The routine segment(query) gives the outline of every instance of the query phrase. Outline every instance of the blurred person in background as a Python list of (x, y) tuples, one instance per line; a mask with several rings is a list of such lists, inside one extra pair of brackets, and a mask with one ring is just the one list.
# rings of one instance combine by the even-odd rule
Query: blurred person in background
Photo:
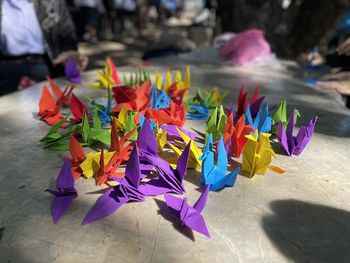
[(126, 30), (129, 30), (131, 26), (131, 22), (135, 16), (136, 7), (136, 3), (135, 0), (114, 0), (113, 6), (115, 11), (116, 11), (116, 19), (115, 23), (116, 27), (116, 32), (118, 33), (122, 33)]
[(79, 7), (81, 15), (81, 16), (84, 21), (83, 21), (85, 29), (85, 32), (83, 36), (83, 40), (90, 43), (94, 44), (98, 43), (98, 29), (100, 25), (101, 18), (101, 14), (105, 13), (105, 9), (104, 4), (102, 0), (74, 0), (74, 2), (75, 6)]
[(73, 58), (80, 69), (84, 69), (87, 64), (87, 58), (81, 55), (77, 50), (77, 40), (74, 26), (64, 0), (0, 0), (0, 96), (16, 90), (21, 80), (24, 76), (37, 81), (42, 81), (49, 75), (55, 77), (64, 74), (63, 66), (69, 57)]

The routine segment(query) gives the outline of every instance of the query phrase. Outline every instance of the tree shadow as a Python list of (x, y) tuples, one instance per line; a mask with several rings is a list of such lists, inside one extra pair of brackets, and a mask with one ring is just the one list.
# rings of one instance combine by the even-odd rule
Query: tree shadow
[(172, 214), (167, 206), (166, 202), (158, 199), (154, 198), (154, 200), (159, 208), (158, 213), (160, 215), (166, 220), (173, 223), (173, 226), (175, 230), (176, 230), (194, 242), (195, 240), (193, 232), (191, 229), (185, 226), (183, 227), (181, 227), (179, 220)]
[(322, 205), (319, 205), (291, 199), (292, 200), (281, 200), (272, 202), (270, 206), (274, 214), (263, 217), (262, 224), (265, 231), (274, 244), (286, 257), (294, 262), (349, 262), (350, 256), (350, 212)]

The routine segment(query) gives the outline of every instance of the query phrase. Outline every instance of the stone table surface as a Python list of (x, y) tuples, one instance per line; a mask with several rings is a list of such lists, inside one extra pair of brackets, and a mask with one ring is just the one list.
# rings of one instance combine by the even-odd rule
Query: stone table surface
[[(289, 113), (295, 106), (301, 112), (302, 118), (298, 124), (304, 124), (316, 114), (319, 118), (313, 139), (300, 157), (279, 156), (272, 163), (286, 170), (283, 175), (268, 171), (265, 176), (257, 175), (251, 179), (240, 175), (234, 188), (227, 188), (219, 192), (210, 192), (208, 202), (203, 212), (212, 238), (208, 238), (179, 227), (178, 221), (164, 207), (163, 197), (148, 198), (145, 202), (128, 204), (112, 215), (90, 224), (81, 226), (81, 222), (100, 194), (93, 180), (77, 180), (78, 197), (58, 224), (53, 224), (50, 208), (52, 196), (43, 191), (54, 182), (62, 164), (61, 153), (42, 149), (38, 141), (50, 127), (36, 118), (42, 83), (24, 91), (0, 97), (0, 262), (213, 262), (350, 262), (350, 111), (344, 107), (336, 94), (318, 91), (303, 84), (292, 70), (275, 70), (267, 68), (248, 68), (238, 69), (217, 65), (196, 63), (192, 68), (192, 94), (198, 89), (207, 90), (215, 86), (230, 92), (224, 105), (235, 104), (241, 83), (251, 94), (258, 83), (262, 87), (261, 92), (270, 104), (277, 104), (282, 98), (287, 97)], [(203, 188), (199, 184), (200, 172), (188, 170), (185, 185), (190, 205), (198, 198)], [(87, 85), (96, 77), (94, 72), (83, 73), (84, 85), (76, 89), (78, 95), (104, 96), (104, 91), (91, 89)], [(185, 63), (179, 59), (162, 59), (153, 62), (154, 69), (163, 70), (167, 67), (185, 69)], [(186, 127), (205, 131), (205, 122), (187, 121)], [(123, 73), (134, 69), (122, 68)]]

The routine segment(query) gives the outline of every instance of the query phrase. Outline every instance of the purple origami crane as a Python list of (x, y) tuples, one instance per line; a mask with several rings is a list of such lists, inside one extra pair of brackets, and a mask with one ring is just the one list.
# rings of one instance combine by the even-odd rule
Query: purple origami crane
[(140, 166), (139, 159), (137, 151), (137, 145), (135, 144), (126, 166), (125, 177), (121, 179), (119, 185), (115, 186), (103, 194), (103, 196), (98, 199), (94, 206), (90, 211), (81, 224), (87, 224), (107, 216), (113, 213), (117, 210), (124, 204), (130, 201), (144, 201), (145, 199), (144, 195), (138, 190), (139, 186), (141, 174), (140, 173)]
[(80, 73), (78, 68), (76, 64), (73, 59), (74, 58), (69, 57), (67, 60), (65, 67), (65, 73), (67, 80), (73, 83), (81, 84), (81, 82)]
[(294, 155), (300, 155), (307, 145), (312, 138), (315, 126), (317, 120), (317, 116), (309, 121), (305, 126), (301, 126), (296, 136), (293, 136), (293, 132), (295, 115), (294, 110), (290, 116), (288, 123), (286, 131), (284, 125), (280, 120), (277, 128), (276, 135), (280, 145), (289, 156)]
[(59, 174), (56, 179), (56, 190), (47, 189), (46, 191), (54, 195), (54, 199), (52, 203), (52, 211), (54, 223), (56, 224), (71, 204), (74, 198), (78, 197), (78, 193), (74, 186), (74, 178), (72, 174), (70, 165), (68, 160), (65, 160)]
[(183, 194), (185, 191), (183, 184), (183, 180), (187, 169), (188, 160), (190, 152), (190, 142), (187, 146), (178, 160), (177, 167), (178, 168), (174, 169), (170, 166), (168, 162), (162, 159), (158, 155), (158, 151), (157, 142), (152, 130), (147, 120), (146, 119), (143, 125), (139, 134), (139, 138), (138, 142), (141, 155), (142, 167), (145, 169), (155, 169), (159, 176), (153, 179), (144, 184), (140, 185), (139, 190), (146, 196), (154, 196), (166, 193), (171, 192), (179, 194)]
[(166, 125), (161, 125), (161, 129), (165, 129), (167, 136), (168, 141), (170, 142), (174, 142), (175, 140), (179, 141), (183, 141), (178, 131), (179, 128), (184, 134), (186, 134), (191, 140), (195, 140), (196, 138), (196, 134), (193, 132), (189, 131), (182, 127), (180, 127), (176, 125), (168, 125), (164, 124)]
[(187, 202), (187, 198), (183, 198), (185, 199), (175, 197), (169, 194), (163, 194), (167, 205), (171, 212), (179, 218), (181, 222), (181, 226), (185, 225), (190, 228), (208, 237), (211, 237), (208, 230), (204, 219), (201, 213), (206, 204), (209, 191), (210, 185), (208, 185), (197, 201), (193, 207), (189, 206)]

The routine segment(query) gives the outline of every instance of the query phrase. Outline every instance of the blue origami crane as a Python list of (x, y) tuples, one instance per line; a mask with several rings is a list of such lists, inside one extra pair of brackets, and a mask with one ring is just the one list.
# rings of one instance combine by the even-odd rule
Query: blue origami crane
[(164, 108), (167, 108), (169, 105), (171, 100), (165, 91), (156, 88), (155, 85), (152, 85), (151, 96), (151, 108), (157, 110)]
[(245, 123), (251, 125), (254, 130), (258, 130), (259, 136), (261, 132), (262, 133), (268, 133), (271, 131), (272, 127), (272, 118), (270, 114), (269, 113), (269, 107), (267, 103), (259, 110), (254, 120), (253, 122), (253, 120), (249, 106), (247, 106), (245, 118)]
[(201, 105), (188, 105), (188, 111), (186, 117), (190, 120), (206, 120), (208, 119), (209, 109), (203, 100), (202, 102), (201, 100)]
[(213, 139), (212, 134), (210, 134), (202, 156), (198, 159), (202, 160), (202, 185), (210, 185), (210, 190), (213, 191), (221, 190), (225, 187), (233, 187), (235, 183), (239, 169), (238, 167), (230, 173), (226, 175), (228, 162), (222, 135), (220, 139), (218, 146), (216, 150), (217, 154), (217, 165), (214, 164), (214, 153), (212, 150), (213, 143)]

